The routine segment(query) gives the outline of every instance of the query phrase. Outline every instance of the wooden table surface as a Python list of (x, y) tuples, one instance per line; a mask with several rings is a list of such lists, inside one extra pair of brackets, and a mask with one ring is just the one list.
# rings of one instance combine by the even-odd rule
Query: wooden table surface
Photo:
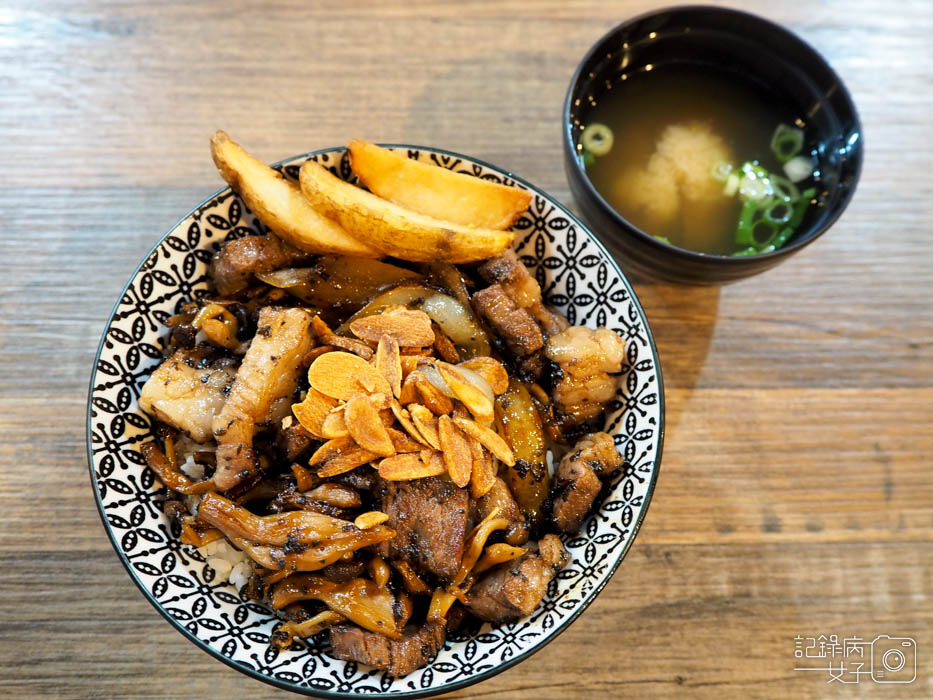
[[(319, 2), (14, 2), (0, 2), (0, 640), (0, 697), (285, 697), (285, 693), (242, 676), (194, 648), (156, 614), (124, 573), (97, 517), (85, 460), (85, 398), (96, 344), (117, 294), (144, 253), (183, 213), (221, 185), (208, 156), (208, 134), (220, 126), (269, 161), (357, 137), (441, 146), (503, 165), (571, 204), (561, 160), (560, 110), (571, 72), (588, 47), (613, 24), (650, 6), (643, 2), (491, 1), (469, 4)], [(846, 80), (863, 118), (868, 155), (856, 198), (832, 232), (778, 268), (725, 289), (636, 284), (659, 344), (667, 392), (667, 438), (659, 484), (642, 531), (617, 575), (582, 619), (533, 659), (455, 697), (915, 698), (933, 696), (933, 320), (930, 303), (933, 274), (933, 42), (933, 3), (821, 0), (808, 3), (747, 2), (743, 6), (787, 25), (819, 48)], [(827, 684), (828, 674), (795, 672), (794, 636), (913, 637), (917, 642), (919, 679), (905, 686)]]

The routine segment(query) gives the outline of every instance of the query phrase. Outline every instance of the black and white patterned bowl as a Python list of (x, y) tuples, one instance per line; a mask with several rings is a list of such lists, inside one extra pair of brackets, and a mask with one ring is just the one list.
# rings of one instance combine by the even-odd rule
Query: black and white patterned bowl
[[(458, 689), (490, 677), (532, 655), (570, 625), (594, 599), (621, 563), (645, 516), (659, 469), (664, 431), (663, 388), (657, 352), (644, 313), (628, 281), (596, 238), (564, 206), (533, 186), (494, 166), (446, 151), (412, 146), (391, 146), (417, 159), (527, 189), (535, 195), (531, 206), (515, 227), (519, 254), (536, 276), (548, 301), (561, 309), (573, 324), (611, 327), (625, 339), (627, 351), (618, 394), (605, 425), (633, 468), (617, 476), (578, 534), (564, 539), (574, 561), (551, 583), (545, 600), (530, 617), (512, 624), (467, 626), (450, 635), (444, 648), (430, 664), (398, 680), (368, 667), (330, 658), (323, 635), (309, 644), (280, 652), (267, 644), (277, 619), (266, 607), (241, 597), (231, 584), (217, 582), (200, 554), (179, 544), (161, 508), (164, 492), (137, 449), (151, 434), (150, 420), (137, 406), (140, 388), (161, 358), (166, 335), (162, 322), (184, 302), (207, 292), (207, 264), (214, 249), (230, 238), (265, 232), (263, 226), (230, 189), (220, 191), (189, 213), (157, 244), (133, 274), (115, 306), (101, 340), (90, 386), (87, 432), (90, 473), (104, 526), (129, 575), (154, 607), (186, 637), (219, 660), (255, 678), (295, 692), (331, 698), (370, 694), (398, 697), (420, 697)], [(276, 166), (293, 179), (306, 158), (319, 161), (344, 179), (353, 180), (344, 148), (335, 148), (299, 156)]]

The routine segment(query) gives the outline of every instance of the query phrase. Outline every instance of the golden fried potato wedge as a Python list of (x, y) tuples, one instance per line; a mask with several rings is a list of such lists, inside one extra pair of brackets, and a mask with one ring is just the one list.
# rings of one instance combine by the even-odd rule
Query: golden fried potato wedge
[(503, 185), (427, 163), (416, 161), (368, 142), (354, 139), (348, 145), (351, 167), (365, 186), (374, 194), (418, 213), (467, 226), (501, 230), (510, 228), (531, 203), (531, 194), (518, 188)]
[(382, 257), (378, 250), (348, 234), (339, 224), (318, 213), (302, 195), (298, 186), (247, 152), (222, 131), (218, 131), (211, 137), (211, 153), (215, 164), (222, 177), (243, 199), (256, 216), (278, 236), (295, 247), (314, 253), (340, 254), (358, 257), (375, 258)]
[(335, 220), (348, 232), (367, 245), (378, 249), (386, 254), (410, 261), (441, 261), (459, 263), (483, 260), (498, 255), (511, 246), (514, 241), (514, 233), (481, 228), (473, 228), (447, 221), (440, 220), (406, 209), (340, 179), (315, 162), (309, 161), (302, 166), (300, 173), (301, 190), (314, 208), (321, 214)]

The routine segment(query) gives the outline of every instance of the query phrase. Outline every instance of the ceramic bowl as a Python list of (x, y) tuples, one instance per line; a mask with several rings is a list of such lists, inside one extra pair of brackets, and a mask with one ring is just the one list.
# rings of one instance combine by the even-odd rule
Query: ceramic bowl
[[(222, 662), (250, 676), (288, 690), (314, 696), (343, 698), (373, 693), (388, 697), (417, 697), (452, 691), (490, 677), (529, 657), (568, 627), (589, 605), (619, 567), (645, 516), (659, 470), (664, 432), (663, 390), (657, 352), (645, 315), (628, 281), (593, 235), (555, 199), (501, 169), (461, 155), (416, 146), (391, 146), (417, 159), (532, 191), (533, 204), (515, 227), (519, 254), (536, 276), (547, 299), (561, 309), (573, 324), (611, 327), (625, 339), (627, 350), (617, 398), (611, 405), (605, 427), (632, 466), (613, 480), (597, 507), (578, 533), (563, 539), (574, 561), (551, 583), (546, 598), (530, 617), (508, 625), (468, 625), (453, 633), (432, 663), (399, 679), (366, 666), (330, 657), (325, 634), (281, 652), (268, 644), (278, 620), (267, 607), (244, 598), (231, 584), (218, 582), (198, 552), (180, 544), (161, 508), (165, 491), (146, 465), (137, 447), (151, 436), (151, 422), (136, 404), (141, 386), (162, 357), (166, 336), (162, 322), (186, 301), (208, 292), (207, 264), (213, 251), (227, 239), (266, 232), (258, 220), (230, 188), (218, 192), (186, 215), (145, 257), (121, 293), (104, 331), (91, 381), (87, 429), (90, 474), (104, 526), (129, 576), (159, 613), (192, 642)], [(353, 179), (345, 149), (336, 147), (293, 158), (276, 166), (288, 177), (296, 178), (302, 162), (315, 159), (344, 179)]]
[[(564, 165), (572, 193), (585, 219), (625, 270), (645, 277), (686, 284), (711, 284), (732, 282), (765, 271), (809, 245), (833, 225), (850, 202), (858, 182), (863, 156), (862, 128), (854, 104), (841, 79), (817, 51), (788, 30), (761, 17), (733, 9), (701, 6), (682, 6), (653, 11), (623, 22), (600, 39), (587, 53), (572, 78), (563, 111)], [(820, 175), (818, 195), (821, 204), (811, 207), (798, 230), (786, 245), (772, 253), (743, 257), (706, 254), (675, 247), (636, 227), (611, 207), (591, 183), (577, 153), (581, 128), (586, 125), (588, 99), (626, 75), (648, 72), (660, 73), (667, 67), (685, 64), (699, 66), (723, 73), (779, 96), (798, 113), (810, 140), (819, 144)], [(636, 102), (629, 109), (639, 109)]]

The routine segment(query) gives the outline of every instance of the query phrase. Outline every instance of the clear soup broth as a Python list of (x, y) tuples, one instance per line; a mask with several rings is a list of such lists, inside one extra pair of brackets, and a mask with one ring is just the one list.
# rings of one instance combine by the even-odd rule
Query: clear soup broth
[(612, 129), (612, 147), (606, 155), (585, 159), (588, 178), (611, 206), (634, 225), (677, 246), (709, 254), (730, 255), (736, 252), (736, 223), (744, 206), (741, 197), (723, 195), (724, 184), (711, 175), (718, 161), (736, 164), (755, 160), (771, 173), (782, 173), (782, 166), (769, 146), (776, 127), (781, 123), (801, 125), (785, 105), (734, 75), (721, 74), (707, 68), (677, 66), (642, 72), (618, 81), (592, 100), (584, 125), (600, 123)]

